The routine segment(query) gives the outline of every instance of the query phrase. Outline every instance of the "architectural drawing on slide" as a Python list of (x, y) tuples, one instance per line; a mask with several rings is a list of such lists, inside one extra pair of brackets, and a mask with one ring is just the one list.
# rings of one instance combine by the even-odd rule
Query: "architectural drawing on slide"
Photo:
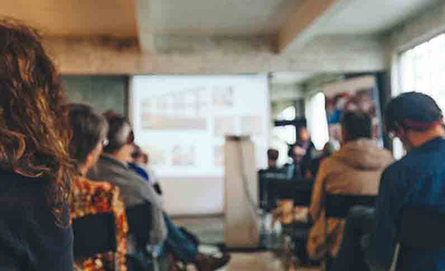
[[(209, 93), (207, 89), (202, 87), (189, 89), (181, 91), (167, 93), (148, 98), (142, 101), (142, 107), (143, 111), (142, 116), (142, 125), (143, 129), (161, 130), (207, 130), (207, 125), (206, 118), (201, 112), (214, 108), (222, 109), (227, 108), (232, 108), (234, 105), (234, 90), (232, 86), (214, 86)], [(211, 97), (207, 97), (210, 93)]]
[[(266, 153), (267, 148), (268, 126), (268, 110), (264, 110), (268, 105), (268, 91), (267, 76), (255, 76), (136, 76), (133, 80), (133, 89), (132, 98), (134, 102), (134, 127), (138, 143), (146, 152), (150, 153), (153, 167), (161, 178), (190, 176), (195, 177), (224, 177), (224, 151), (225, 135), (251, 135), (258, 154)], [(264, 166), (266, 160), (261, 158), (258, 162), (259, 167)], [(256, 92), (255, 98), (250, 94), (253, 88)]]

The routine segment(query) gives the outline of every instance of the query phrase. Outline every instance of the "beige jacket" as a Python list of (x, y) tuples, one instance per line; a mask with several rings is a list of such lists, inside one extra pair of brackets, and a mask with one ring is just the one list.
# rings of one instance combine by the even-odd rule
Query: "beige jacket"
[(312, 192), (311, 205), (309, 211), (310, 218), (314, 221), (314, 225), (310, 231), (307, 246), (309, 256), (314, 259), (321, 259), (328, 254), (332, 256), (336, 255), (341, 244), (344, 227), (344, 220), (335, 218), (330, 218), (326, 222), (324, 205), (326, 194), (354, 194), (377, 195), (381, 173), (387, 166), (393, 162), (393, 158), (390, 152), (379, 147), (375, 141), (367, 139), (360, 139), (346, 144), (337, 152), (330, 157), (323, 160), (316, 178)]

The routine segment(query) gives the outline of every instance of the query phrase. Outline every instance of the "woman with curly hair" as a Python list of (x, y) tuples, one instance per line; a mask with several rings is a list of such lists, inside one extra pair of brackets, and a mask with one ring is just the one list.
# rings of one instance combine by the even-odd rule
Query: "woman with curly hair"
[[(96, 271), (115, 270), (126, 271), (125, 256), (127, 249), (127, 235), (128, 227), (124, 204), (120, 196), (119, 189), (115, 186), (107, 182), (92, 182), (85, 177), (87, 171), (95, 165), (103, 149), (108, 143), (107, 135), (108, 127), (106, 119), (102, 116), (95, 113), (92, 107), (81, 104), (71, 104), (69, 107), (69, 116), (72, 135), (70, 146), (70, 152), (72, 157), (75, 161), (77, 170), (81, 176), (74, 178), (72, 184), (70, 204), (71, 216), (74, 226), (76, 220), (100, 214), (111, 214), (114, 219), (116, 231), (116, 253), (111, 250), (93, 255), (83, 256), (75, 256), (75, 271)], [(75, 230), (74, 243), (85, 243), (100, 242), (100, 240), (78, 240), (84, 236), (80, 236)]]
[(74, 167), (68, 151), (70, 135), (66, 127), (68, 119), (67, 110), (63, 105), (64, 97), (56, 70), (51, 60), (44, 50), (39, 35), (35, 30), (9, 19), (0, 19), (0, 190), (0, 270), (73, 270), (72, 246), (73, 238), (70, 224), (68, 202), (70, 190), (70, 182), (75, 173)]

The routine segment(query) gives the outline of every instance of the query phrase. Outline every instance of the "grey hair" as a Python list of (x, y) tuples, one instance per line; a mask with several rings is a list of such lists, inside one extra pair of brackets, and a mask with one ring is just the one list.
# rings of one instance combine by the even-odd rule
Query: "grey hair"
[(109, 153), (114, 153), (118, 151), (126, 144), (128, 136), (132, 129), (130, 124), (126, 117), (117, 114), (110, 116), (105, 116), (108, 122), (109, 127), (107, 136), (109, 141), (108, 145), (104, 148), (104, 152)]

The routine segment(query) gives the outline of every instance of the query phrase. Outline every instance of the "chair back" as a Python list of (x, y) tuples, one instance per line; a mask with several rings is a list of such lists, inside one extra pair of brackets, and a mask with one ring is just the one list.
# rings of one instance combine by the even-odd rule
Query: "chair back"
[(400, 226), (398, 235), (398, 239), (402, 247), (409, 247), (427, 250), (445, 250), (445, 236), (444, 232), (445, 220), (445, 209), (441, 209), (436, 207), (414, 207), (410, 206), (402, 208), (402, 213), (400, 221)]
[(103, 253), (111, 251), (116, 252), (116, 224), (114, 214), (106, 212), (108, 213), (100, 213), (91, 215), (87, 215), (79, 218), (73, 219), (72, 224), (74, 239), (73, 244), (74, 258), (93, 256), (99, 253)]
[(346, 218), (348, 214), (350, 208), (356, 205), (359, 205), (373, 207), (375, 203), (377, 196), (373, 195), (361, 195), (339, 194), (328, 194), (326, 198), (325, 209), (326, 213), (326, 217)]
[(145, 203), (126, 208), (126, 212), (129, 228), (129, 234), (133, 234), (135, 238), (137, 247), (145, 247), (150, 240), (150, 230), (152, 227), (152, 212), (151, 203), (147, 201)]
[(294, 202), (294, 206), (309, 206), (311, 198), (312, 188), (314, 181), (313, 179), (284, 180), (277, 180), (269, 181), (268, 186), (269, 196), (274, 199), (292, 199)]
[(287, 177), (286, 172), (281, 169), (277, 168), (272, 168), (274, 169), (260, 170), (258, 173), (258, 190), (259, 202), (260, 208), (268, 211), (273, 209), (274, 205), (273, 200), (273, 195), (270, 196), (270, 190), (269, 186), (276, 180), (286, 180)]

